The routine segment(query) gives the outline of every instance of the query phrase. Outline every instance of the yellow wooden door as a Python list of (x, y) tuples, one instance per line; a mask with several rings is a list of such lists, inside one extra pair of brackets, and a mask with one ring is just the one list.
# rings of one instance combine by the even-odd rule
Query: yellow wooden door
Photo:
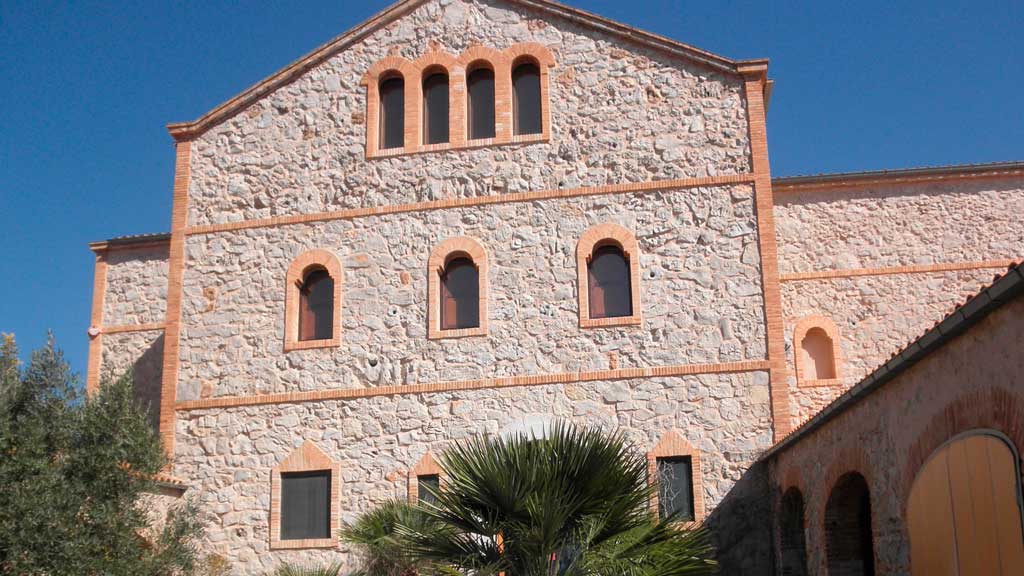
[(911, 547), (911, 567), (913, 576), (1018, 576), (1024, 574), (1024, 535), (1022, 529), (1019, 474), (1014, 454), (1004, 441), (992, 435), (980, 433), (955, 440), (936, 451), (923, 466), (913, 483), (907, 509), (907, 524)]

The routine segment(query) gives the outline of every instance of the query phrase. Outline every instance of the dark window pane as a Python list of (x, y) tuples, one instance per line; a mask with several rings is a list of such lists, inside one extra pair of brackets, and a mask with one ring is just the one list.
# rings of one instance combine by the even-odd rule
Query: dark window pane
[(326, 270), (316, 270), (307, 274), (300, 289), (299, 341), (329, 339), (333, 337), (334, 300), (334, 281)]
[(512, 74), (514, 121), (515, 134), (537, 134), (542, 132), (541, 119), (541, 97), (539, 68), (534, 63), (525, 63), (516, 67)]
[(680, 520), (694, 521), (692, 461), (689, 456), (680, 457), (662, 458), (657, 459), (657, 477), (659, 508), (660, 517), (665, 518), (673, 514)]
[(418, 492), (417, 497), (420, 502), (432, 503), (436, 501), (436, 495), (439, 489), (439, 475), (422, 475), (417, 477), (417, 482)]
[(479, 327), (479, 272), (470, 258), (457, 258), (449, 262), (441, 278), (441, 329), (457, 329)]
[(380, 96), (380, 126), (379, 131), (380, 145), (381, 149), (398, 148), (404, 146), (404, 80), (400, 77), (393, 77), (382, 81), (379, 88)]
[(318, 472), (281, 473), (280, 536), (282, 540), (330, 538), (330, 506), (331, 476), (330, 471), (316, 471)]
[(448, 76), (440, 73), (431, 75), (423, 80), (424, 116), (424, 143), (429, 144), (444, 143), (449, 141), (449, 89)]
[(495, 134), (495, 93), (494, 74), (493, 70), (486, 68), (477, 68), (470, 73), (467, 80), (468, 92), (469, 122), (469, 139), (493, 138)]
[(616, 246), (609, 245), (597, 248), (588, 266), (590, 318), (620, 317), (632, 315), (631, 287), (629, 263), (622, 251)]

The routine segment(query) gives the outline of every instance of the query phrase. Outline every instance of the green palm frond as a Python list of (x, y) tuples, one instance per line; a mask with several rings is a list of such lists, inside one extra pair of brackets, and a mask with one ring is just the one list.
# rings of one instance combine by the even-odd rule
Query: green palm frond
[(273, 576), (340, 576), (342, 568), (341, 563), (334, 563), (324, 566), (303, 566), (285, 563), (272, 573)]

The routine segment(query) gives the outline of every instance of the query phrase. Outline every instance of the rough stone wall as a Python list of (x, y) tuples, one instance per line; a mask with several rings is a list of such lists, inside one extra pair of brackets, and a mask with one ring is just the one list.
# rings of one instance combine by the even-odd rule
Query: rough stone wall
[(824, 511), (829, 492), (839, 476), (849, 471), (859, 471), (869, 483), (877, 574), (910, 575), (910, 547), (903, 514), (912, 481), (925, 458), (948, 438), (970, 430), (986, 428), (1002, 432), (1015, 443), (1018, 454), (1024, 447), (1024, 437), (1020, 424), (1024, 419), (1024, 357), (1013, 343), (1024, 342), (1024, 298), (1018, 297), (960, 336), (779, 455), (770, 464), (777, 499), (793, 484), (800, 488), (805, 500), (808, 565), (810, 574), (826, 574)]
[[(780, 273), (813, 272), (1015, 259), (1024, 257), (1024, 225), (1017, 214), (1024, 213), (1024, 187), (1019, 180), (974, 180), (970, 181), (895, 185), (848, 190), (793, 192), (775, 195)], [(909, 341), (917, 337), (959, 302), (991, 281), (995, 269), (982, 269), (953, 272), (910, 273), (878, 276), (787, 281), (781, 286), (790, 370), (795, 374), (794, 355), (800, 344), (792, 342), (795, 325), (803, 317), (820, 314), (833, 320), (840, 331), (842, 356), (841, 386), (798, 387), (794, 376), (790, 378), (794, 424), (803, 421), (869, 373)]]
[[(285, 392), (330, 388), (349, 388), (566, 372), (609, 368), (608, 352), (617, 352), (620, 368), (761, 360), (765, 352), (758, 252), (750, 186), (722, 187), (610, 196), (573, 198), (442, 210), (193, 236), (188, 238), (178, 399), (195, 400), (205, 388), (214, 396)], [(577, 310), (576, 242), (586, 228), (602, 222), (616, 222), (635, 232), (640, 248), (643, 326), (581, 330)], [(431, 249), (443, 239), (463, 235), (474, 237), (488, 252), (490, 275), (490, 333), (484, 337), (430, 340), (426, 337), (427, 260)], [(298, 254), (314, 248), (331, 250), (341, 259), (344, 270), (341, 347), (284, 353), (284, 285), (287, 268)]]
[(164, 246), (132, 249), (108, 250), (107, 255), (107, 279), (104, 303), (103, 320), (105, 326), (116, 326), (159, 323), (164, 321), (167, 292), (168, 264), (168, 248)]
[(804, 421), (886, 361), (896, 352), (923, 333), (960, 303), (991, 282), (995, 270), (968, 270), (964, 271), (890, 275), (786, 282), (782, 285), (783, 312), (787, 320), (786, 341), (789, 366), (794, 366), (795, 354), (799, 352), (799, 342), (793, 342), (795, 323), (801, 318), (818, 314), (830, 317), (839, 329), (842, 362), (839, 386), (798, 387), (795, 377), (789, 380), (794, 399), (792, 414), (794, 424)]
[[(229, 558), (237, 574), (258, 574), (281, 562), (338, 559), (337, 550), (269, 551), (270, 470), (308, 439), (341, 464), (340, 512), (344, 522), (388, 498), (406, 498), (406, 473), (429, 449), (439, 454), (450, 442), (482, 434), (496, 434), (533, 420), (546, 421), (556, 418), (621, 431), (643, 451), (651, 449), (665, 432), (677, 427), (701, 453), (703, 490), (710, 508), (726, 500), (749, 504), (751, 490), (731, 494), (755, 457), (771, 443), (767, 372), (641, 379), (365, 398), (350, 400), (179, 412), (174, 474), (187, 479), (204, 509), (216, 514), (203, 549)], [(725, 550), (725, 565), (751, 563), (754, 559), (733, 557)], [(735, 515), (725, 514), (720, 523), (735, 521)], [(352, 560), (346, 550), (341, 558)]]
[(1024, 228), (1019, 215), (1024, 213), (1024, 184), (1020, 180), (998, 181), (969, 181), (881, 187), (853, 190), (799, 192), (776, 194), (775, 202), (780, 272), (786, 273), (857, 268), (873, 268), (1020, 258), (1024, 255)]
[[(750, 172), (745, 101), (740, 81), (560, 20), (541, 20), (538, 15), (498, 2), (471, 0), (445, 0), (428, 2), (198, 138), (193, 145), (189, 224), (195, 225), (350, 208), (535, 190)], [(370, 66), (393, 51), (414, 60), (434, 46), (456, 55), (475, 43), (499, 49), (521, 42), (538, 42), (554, 50), (557, 62), (550, 80), (551, 142), (366, 160), (365, 155), (365, 89), (359, 81)]]
[(159, 426), (159, 417), (164, 339), (162, 329), (149, 331), (106, 334), (102, 338), (101, 381), (116, 379), (124, 375), (128, 370), (132, 370), (133, 386), (136, 400), (146, 409), (151, 423), (156, 430)]

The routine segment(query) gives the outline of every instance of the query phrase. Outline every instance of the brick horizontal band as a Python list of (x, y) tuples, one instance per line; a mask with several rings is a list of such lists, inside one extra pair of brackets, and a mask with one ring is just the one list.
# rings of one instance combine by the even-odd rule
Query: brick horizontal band
[(124, 325), (108, 326), (101, 328), (103, 334), (127, 333), (132, 332), (155, 331), (164, 329), (164, 323), (149, 323), (147, 324)]
[(869, 276), (943, 272), (952, 271), (984, 269), (1004, 269), (1016, 264), (1016, 260), (992, 260), (986, 261), (951, 263), (890, 267), (816, 271), (782, 274), (780, 280), (784, 282)]
[(708, 177), (660, 180), (635, 183), (626, 183), (587, 187), (539, 190), (469, 198), (461, 198), (362, 208), (265, 218), (217, 224), (191, 226), (185, 229), (186, 235), (208, 234), (220, 232), (318, 222), (412, 212), (542, 200), (585, 196), (657, 191), (669, 189), (727, 185), (732, 184), (753, 183), (755, 176), (746, 173)]
[(769, 362), (764, 359), (738, 362), (711, 364), (694, 364), (641, 368), (612, 369), (539, 375), (507, 377), (396, 386), (386, 386), (364, 389), (340, 389), (212, 398), (179, 402), (176, 406), (177, 411), (187, 411), (214, 408), (223, 408), (364, 398), (382, 396), (446, 392), (483, 389), (533, 386), (605, 380), (612, 380), (760, 371), (769, 369)]

